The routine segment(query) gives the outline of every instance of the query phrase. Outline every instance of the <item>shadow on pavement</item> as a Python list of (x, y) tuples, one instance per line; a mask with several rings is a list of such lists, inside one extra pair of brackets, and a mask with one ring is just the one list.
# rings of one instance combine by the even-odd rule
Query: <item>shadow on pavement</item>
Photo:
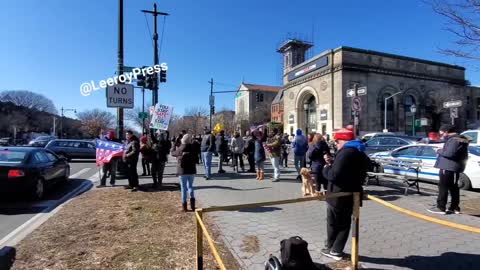
[(260, 207), (256, 208), (242, 209), (238, 210), (238, 212), (253, 213), (260, 213), (271, 212), (279, 210), (282, 210), (282, 208), (276, 207)]
[[(408, 256), (401, 259), (379, 258), (360, 256), (360, 262), (386, 265), (392, 265), (400, 267), (404, 267), (410, 269), (422, 270), (433, 269), (477, 269), (480, 264), (480, 255), (451, 252), (447, 252), (437, 256)], [(384, 268), (373, 268), (369, 267), (370, 270), (377, 269), (379, 270)]]
[(161, 187), (157, 188), (153, 188), (152, 184), (148, 184), (140, 185), (139, 191), (144, 192), (148, 192), (148, 193), (152, 192), (156, 192), (175, 191), (179, 191), (180, 189), (180, 184), (170, 183), (163, 183)]
[(230, 187), (224, 186), (212, 185), (210, 186), (199, 186), (195, 187), (195, 190), (208, 189), (221, 189), (225, 190), (242, 191), (250, 191), (255, 190), (270, 189), (270, 187), (265, 187), (246, 189), (242, 189)]
[(0, 249), (0, 270), (7, 270), (11, 269), (15, 261), (16, 257), (16, 250), (14, 247), (6, 246)]

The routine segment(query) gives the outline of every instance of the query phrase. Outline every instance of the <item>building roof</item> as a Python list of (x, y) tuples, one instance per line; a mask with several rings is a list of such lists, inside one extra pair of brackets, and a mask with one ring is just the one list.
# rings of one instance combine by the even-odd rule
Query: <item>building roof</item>
[(241, 83), (249, 90), (266, 91), (274, 92), (278, 92), (281, 88), (280, 86), (273, 86), (263, 85), (253, 84)]
[(283, 97), (284, 91), (282, 90), (280, 91), (279, 91), (275, 97), (272, 102), (272, 104), (276, 104), (280, 103), (283, 99)]

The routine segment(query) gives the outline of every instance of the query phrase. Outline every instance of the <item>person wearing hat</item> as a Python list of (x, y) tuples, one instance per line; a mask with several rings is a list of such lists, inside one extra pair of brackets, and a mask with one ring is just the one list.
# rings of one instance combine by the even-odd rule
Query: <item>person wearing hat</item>
[[(460, 209), (459, 205), (460, 201), (460, 193), (458, 183), (459, 174), (463, 172), (468, 158), (468, 151), (469, 139), (456, 133), (454, 125), (443, 125), (440, 129), (440, 135), (445, 142), (442, 149), (437, 149), (437, 159), (434, 167), (439, 169), (439, 179), (438, 186), (439, 192), (436, 206), (426, 210), (432, 213), (439, 214), (446, 214), (451, 213), (460, 214)], [(451, 195), (451, 202), (449, 208), (446, 208), (449, 191)]]
[[(341, 129), (334, 134), (334, 139), (337, 144), (337, 152), (333, 161), (329, 154), (324, 156), (326, 165), (323, 170), (323, 175), (328, 182), (327, 189), (327, 193), (354, 192), (363, 192), (362, 186), (370, 166), (370, 160), (364, 152), (365, 148), (361, 140), (355, 140), (354, 132), (349, 129)], [(353, 196), (342, 197), (327, 199), (327, 235), (326, 247), (321, 251), (323, 255), (337, 260), (341, 260), (343, 256), (343, 251), (347, 242), (350, 230), (351, 222), (351, 217), (353, 210)]]

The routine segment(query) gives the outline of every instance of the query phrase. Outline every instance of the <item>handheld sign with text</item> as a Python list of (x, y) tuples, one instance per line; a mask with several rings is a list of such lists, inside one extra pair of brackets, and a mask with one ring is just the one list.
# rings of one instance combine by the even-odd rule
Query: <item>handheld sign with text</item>
[(172, 106), (157, 104), (155, 107), (152, 117), (150, 125), (150, 128), (161, 130), (168, 130), (169, 125), (171, 117), (173, 113), (173, 106)]

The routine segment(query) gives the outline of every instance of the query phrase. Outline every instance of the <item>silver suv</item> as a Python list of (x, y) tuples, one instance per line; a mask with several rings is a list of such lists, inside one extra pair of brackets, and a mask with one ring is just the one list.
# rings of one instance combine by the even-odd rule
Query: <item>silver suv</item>
[(62, 139), (57, 139), (49, 142), (45, 147), (45, 148), (50, 150), (54, 152), (59, 156), (64, 157), (68, 160), (75, 159), (96, 159), (96, 149), (94, 141), (84, 140)]

